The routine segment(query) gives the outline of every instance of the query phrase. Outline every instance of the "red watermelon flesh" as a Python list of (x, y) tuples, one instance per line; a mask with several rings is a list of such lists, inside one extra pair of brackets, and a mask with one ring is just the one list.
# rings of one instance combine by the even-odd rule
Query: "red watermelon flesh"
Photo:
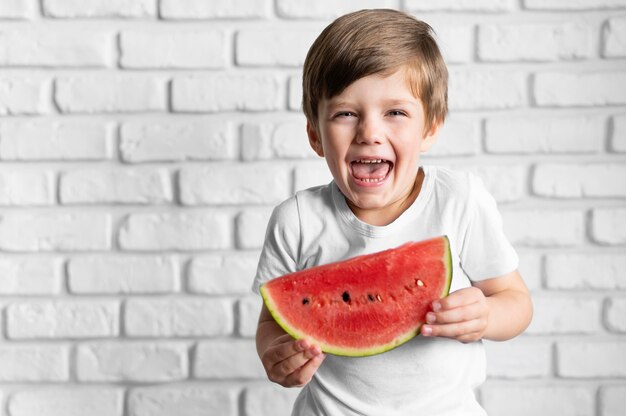
[(448, 238), (443, 236), (425, 241), (408, 243), (396, 248), (311, 268), (279, 277), (264, 284), (261, 288), (261, 293), (268, 309), (278, 324), (288, 333), (297, 339), (305, 338), (320, 346), (324, 352), (347, 356), (366, 356), (385, 352), (402, 344), (417, 335), (434, 300), (448, 295), (452, 277), (452, 265)]

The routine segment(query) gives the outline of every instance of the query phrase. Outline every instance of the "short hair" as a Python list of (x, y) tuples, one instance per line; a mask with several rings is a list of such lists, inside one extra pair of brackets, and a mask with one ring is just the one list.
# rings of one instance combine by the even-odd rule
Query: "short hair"
[(402, 12), (388, 9), (374, 9), (357, 11), (338, 18), (323, 30), (309, 50), (304, 63), (303, 74), (303, 112), (311, 124), (317, 130), (318, 114), (318, 106), (321, 100), (331, 98), (339, 94), (353, 82), (366, 76), (375, 74), (388, 75), (403, 67), (406, 69), (407, 81), (413, 95), (422, 101), (425, 115), (425, 133), (429, 131), (434, 122), (442, 123), (447, 113), (447, 95), (448, 73), (445, 64), (433, 35), (434, 31), (428, 24)]

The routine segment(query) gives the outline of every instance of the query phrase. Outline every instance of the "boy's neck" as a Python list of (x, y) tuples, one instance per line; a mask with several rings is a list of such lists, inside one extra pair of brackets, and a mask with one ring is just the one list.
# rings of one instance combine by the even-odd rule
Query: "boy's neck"
[(389, 225), (402, 215), (415, 201), (420, 192), (424, 178), (424, 170), (420, 167), (418, 171), (414, 185), (409, 194), (390, 206), (379, 209), (362, 209), (353, 205), (347, 198), (346, 201), (351, 210), (358, 219), (368, 224), (376, 226), (382, 226)]

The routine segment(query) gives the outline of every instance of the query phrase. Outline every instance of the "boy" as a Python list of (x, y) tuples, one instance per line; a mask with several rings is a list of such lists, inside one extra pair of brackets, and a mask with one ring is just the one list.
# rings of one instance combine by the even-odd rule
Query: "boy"
[(434, 303), (421, 330), (422, 335), (387, 353), (370, 357), (354, 358), (321, 354), (319, 347), (304, 340), (295, 341), (276, 324), (263, 305), (257, 331), (257, 350), (270, 380), (285, 386), (304, 386), (294, 405), (293, 415), (486, 415), (472, 393), (485, 379), (485, 358), (481, 339), (507, 340), (521, 333), (530, 322), (532, 308), (527, 289), (517, 270), (518, 257), (504, 235), (495, 202), (476, 177), (439, 168), (419, 166), (419, 156), (433, 145), (447, 112), (447, 70), (428, 25), (400, 12), (389, 10), (370, 10), (347, 14), (328, 26), (313, 44), (304, 63), (303, 103), (310, 145), (317, 154), (325, 158), (334, 179), (329, 185), (304, 190), (276, 207), (270, 220), (254, 284), (256, 292), (263, 282), (286, 273), (445, 234), (450, 238), (454, 267), (451, 295)]

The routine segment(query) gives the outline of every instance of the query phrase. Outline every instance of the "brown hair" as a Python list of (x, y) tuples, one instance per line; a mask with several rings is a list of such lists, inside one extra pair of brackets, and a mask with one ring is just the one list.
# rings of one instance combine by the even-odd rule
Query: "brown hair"
[(402, 12), (386, 9), (362, 10), (342, 16), (325, 28), (312, 45), (305, 60), (303, 71), (303, 112), (313, 127), (317, 129), (319, 103), (322, 99), (335, 97), (356, 80), (372, 74), (390, 75), (401, 67), (405, 67), (409, 86), (414, 96), (420, 98), (424, 107), (425, 119), (425, 133), (429, 131), (433, 124), (443, 122), (447, 112), (447, 90), (448, 72), (438, 47), (433, 37), (433, 30), (429, 25)]

